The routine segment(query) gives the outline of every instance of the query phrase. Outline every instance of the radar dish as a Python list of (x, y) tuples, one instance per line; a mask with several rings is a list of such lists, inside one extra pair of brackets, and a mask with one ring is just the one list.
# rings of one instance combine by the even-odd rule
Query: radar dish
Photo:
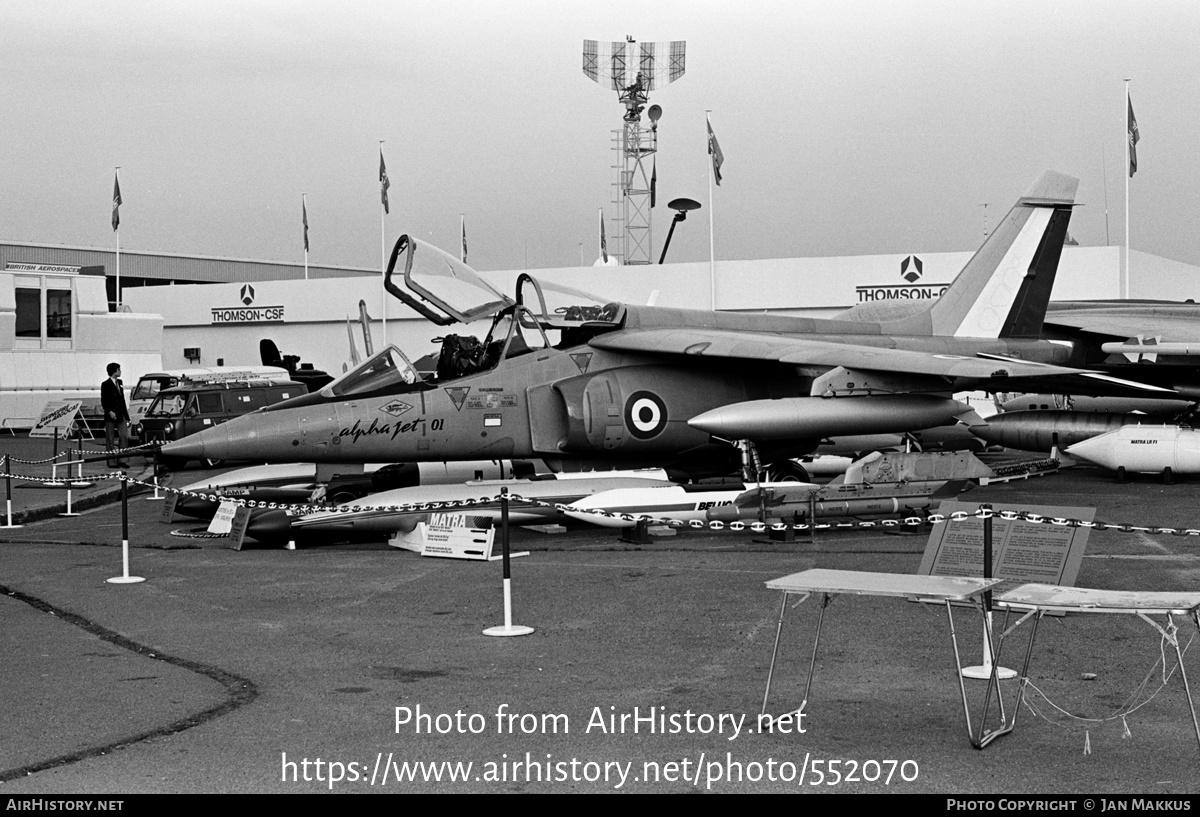
[(668, 202), (668, 208), (674, 210), (684, 212), (695, 210), (701, 208), (701, 204), (694, 200), (687, 198), (678, 198)]
[(624, 90), (640, 79), (642, 92), (649, 92), (679, 79), (685, 73), (685, 55), (686, 41), (652, 42), (583, 40), (583, 72), (592, 80), (619, 92)]

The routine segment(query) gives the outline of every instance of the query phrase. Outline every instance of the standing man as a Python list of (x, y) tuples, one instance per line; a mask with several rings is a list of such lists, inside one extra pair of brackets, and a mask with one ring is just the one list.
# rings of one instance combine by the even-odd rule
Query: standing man
[[(128, 427), (129, 417), (120, 378), (121, 372), (120, 364), (113, 362), (107, 365), (108, 378), (101, 384), (101, 403), (104, 414), (106, 434), (106, 447), (111, 452), (114, 448), (114, 435), (118, 437), (120, 450), (128, 448)], [(107, 463), (109, 467), (129, 468), (129, 463), (119, 459), (115, 462), (110, 458)]]

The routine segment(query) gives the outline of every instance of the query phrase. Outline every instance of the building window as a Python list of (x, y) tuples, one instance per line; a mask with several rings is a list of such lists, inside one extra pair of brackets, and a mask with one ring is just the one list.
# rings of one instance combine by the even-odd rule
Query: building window
[(17, 287), (15, 291), (16, 309), (16, 337), (42, 339), (41, 289)]
[(73, 289), (70, 281), (60, 276), (14, 276), (13, 289), (15, 304), (15, 348), (30, 349), (70, 350), (73, 346)]
[(46, 338), (64, 338), (68, 339), (72, 337), (72, 313), (71, 290), (61, 290), (49, 289), (46, 291), (47, 311)]

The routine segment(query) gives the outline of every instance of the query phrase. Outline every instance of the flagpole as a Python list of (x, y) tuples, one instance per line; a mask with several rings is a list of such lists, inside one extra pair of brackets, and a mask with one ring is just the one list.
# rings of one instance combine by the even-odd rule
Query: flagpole
[[(122, 294), (121, 287), (120, 256), (119, 225), (119, 219), (115, 228), (116, 250), (116, 311), (120, 311)], [(115, 173), (118, 177), (120, 166), (115, 166)], [(120, 186), (118, 181), (115, 186)], [(114, 207), (116, 205), (114, 200)]]
[(304, 266), (305, 280), (309, 280), (308, 263), (308, 255), (309, 251), (308, 242), (308, 229), (306, 213), (306, 193), (302, 193), (302, 212), (304, 216), (304, 241), (305, 245), (304, 258)]
[[(713, 207), (713, 176), (714, 172), (712, 159), (708, 163), (709, 222), (710, 238), (710, 309), (715, 311), (715, 253)], [(706, 109), (706, 123), (711, 134), (711, 124), (708, 119), (711, 109)]]
[[(381, 203), (381, 285), (384, 280), (383, 276), (386, 274), (387, 259), (386, 240), (386, 230), (385, 211)], [(387, 317), (388, 295), (385, 287), (382, 291), (382, 333), (383, 347), (388, 346), (387, 333)]]
[(1111, 246), (1109, 226), (1109, 207), (1107, 194), (1106, 150), (1102, 139), (1101, 145), (1102, 151), (1102, 172), (1104, 195), (1105, 216), (1106, 238), (1105, 246)]
[(1125, 78), (1126, 110), (1126, 161), (1125, 190), (1125, 261), (1120, 286), (1121, 292), (1120, 296), (1123, 300), (1128, 298), (1130, 250), (1130, 238), (1129, 234), (1130, 222), (1129, 208), (1130, 200), (1130, 181), (1131, 153), (1132, 147), (1129, 118), (1129, 110), (1131, 106), (1129, 94), (1129, 86), (1130, 78)]
[(465, 214), (460, 214), (460, 250), (461, 256), (460, 260), (465, 264), (467, 263), (467, 251), (465, 235)]
[(384, 285), (387, 265), (386, 218), (388, 207), (386, 203), (386, 192), (387, 188), (383, 186), (386, 175), (384, 171), (385, 167), (382, 152), (382, 146), (386, 140), (379, 140), (380, 160), (381, 206), (380, 214), (381, 222), (381, 287), (382, 307), (381, 312), (382, 348), (386, 348), (388, 344), (388, 294)]

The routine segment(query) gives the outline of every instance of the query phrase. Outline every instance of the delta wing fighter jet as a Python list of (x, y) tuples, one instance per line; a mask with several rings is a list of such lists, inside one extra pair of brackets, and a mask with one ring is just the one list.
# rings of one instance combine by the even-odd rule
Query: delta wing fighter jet
[[(751, 441), (771, 479), (786, 473), (788, 459), (813, 450), (824, 437), (916, 430), (953, 422), (970, 409), (950, 397), (959, 390), (1108, 392), (1134, 386), (1072, 366), (1073, 346), (1039, 337), (1079, 180), (1048, 171), (1022, 196), (939, 301), (859, 306), (834, 320), (587, 302), (579, 292), (556, 292), (523, 273), (510, 299), (453, 256), (407, 235), (397, 241), (384, 276), (387, 290), (439, 327), (490, 320), (486, 338), (445, 334), (437, 358), (414, 363), (391, 345), (324, 388), (163, 446), (163, 457), (348, 463), (540, 458), (553, 468), (652, 466), (694, 476), (736, 470)], [(556, 297), (570, 305), (553, 308)]]

